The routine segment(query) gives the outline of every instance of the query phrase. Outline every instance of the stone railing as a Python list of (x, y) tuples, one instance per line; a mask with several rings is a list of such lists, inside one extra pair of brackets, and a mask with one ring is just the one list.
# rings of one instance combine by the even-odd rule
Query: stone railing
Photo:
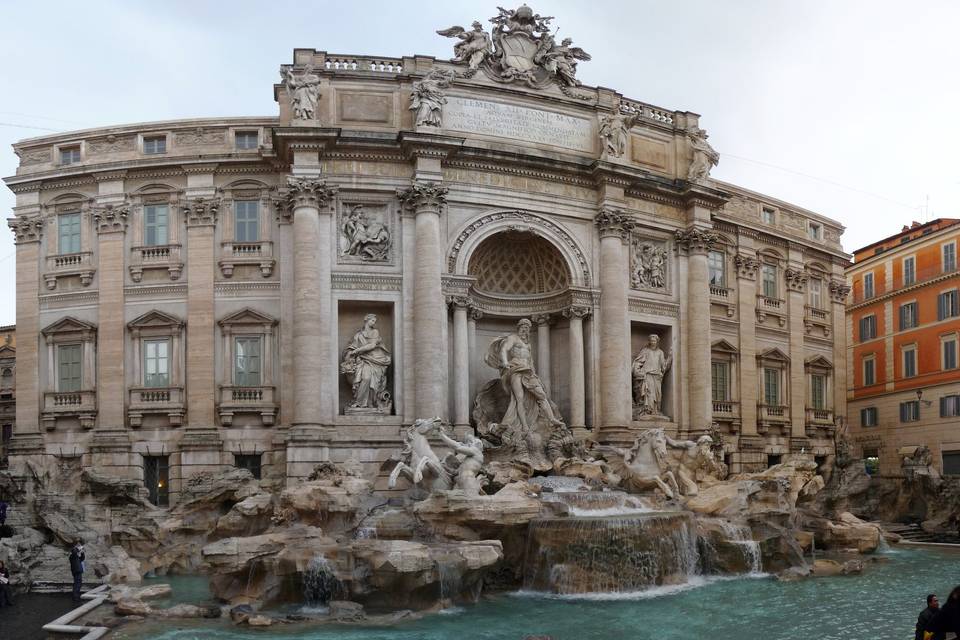
[(775, 298), (768, 297), (761, 294), (757, 294), (758, 306), (765, 310), (776, 311), (780, 311), (783, 306), (784, 300)]
[(718, 401), (714, 400), (712, 403), (714, 417), (725, 418), (723, 417), (731, 418), (739, 416), (739, 403), (734, 401)]
[(807, 305), (806, 308), (806, 314), (808, 319), (819, 321), (823, 323), (829, 323), (830, 319), (830, 312), (819, 308)]
[(323, 63), (323, 68), (327, 71), (394, 73), (403, 73), (403, 61), (399, 58), (376, 57), (335, 54), (326, 54)]
[(672, 126), (674, 123), (674, 112), (627, 98), (621, 99), (621, 109), (625, 112), (632, 114), (638, 114), (644, 119)]
[(96, 412), (96, 392), (92, 390), (83, 390), (72, 392), (45, 392), (43, 398), (43, 408), (41, 412), (41, 420), (47, 430), (55, 430), (57, 418), (78, 418), (82, 427), (88, 429), (94, 427)]
[(235, 267), (242, 264), (252, 264), (259, 268), (263, 277), (268, 277), (272, 274), (275, 264), (272, 248), (274, 244), (270, 241), (242, 242), (229, 241), (221, 243), (221, 257), (219, 263), (222, 275), (227, 278), (232, 277)]
[(162, 415), (168, 418), (170, 426), (179, 426), (182, 422), (185, 410), (184, 393), (183, 387), (177, 386), (170, 387), (137, 387), (129, 389), (129, 401), (128, 418), (131, 427), (141, 427), (144, 415)]
[(168, 270), (171, 280), (178, 280), (183, 270), (183, 261), (181, 257), (181, 244), (170, 244), (166, 245), (142, 246), (131, 248), (130, 272), (133, 282), (141, 282), (143, 271), (150, 269), (164, 269)]
[(717, 298), (724, 300), (728, 300), (731, 295), (732, 289), (721, 286), (715, 285), (710, 285), (710, 293), (712, 297)]
[(93, 252), (88, 251), (84, 252), (47, 256), (45, 271), (43, 276), (48, 289), (52, 290), (56, 288), (58, 278), (70, 276), (79, 276), (82, 285), (87, 286), (91, 283), (95, 269), (93, 265)]
[(758, 420), (769, 422), (775, 422), (784, 423), (790, 421), (790, 416), (789, 407), (782, 405), (778, 405), (758, 404)]
[(819, 409), (807, 407), (805, 412), (806, 414), (806, 423), (821, 426), (834, 426), (834, 415), (832, 410), (828, 409)]
[(275, 402), (275, 388), (271, 386), (244, 386), (222, 385), (220, 389), (220, 400), (218, 410), (221, 422), (225, 426), (232, 425), (235, 414), (259, 414), (263, 425), (270, 425), (274, 423), (277, 410), (277, 406)]

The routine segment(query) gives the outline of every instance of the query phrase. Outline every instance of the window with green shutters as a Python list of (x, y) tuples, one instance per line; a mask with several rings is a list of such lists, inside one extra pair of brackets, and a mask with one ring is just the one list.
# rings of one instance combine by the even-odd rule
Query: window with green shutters
[(712, 362), (712, 400), (716, 402), (727, 402), (730, 398), (730, 364), (727, 362)]
[(58, 370), (57, 387), (59, 392), (74, 392), (81, 390), (82, 378), (82, 344), (64, 344), (57, 347)]
[(899, 320), (900, 330), (914, 328), (918, 325), (917, 314), (917, 302), (912, 302), (901, 305), (899, 309)]
[(761, 271), (762, 281), (762, 287), (763, 295), (768, 298), (777, 298), (777, 284), (776, 280), (777, 276), (777, 267), (774, 265), (764, 264)]
[(169, 243), (169, 210), (168, 205), (150, 205), (144, 207), (144, 244), (147, 246), (154, 246), (165, 245)]
[(58, 249), (60, 254), (64, 254), (77, 253), (81, 251), (81, 232), (80, 228), (81, 214), (78, 212), (61, 214), (58, 218)]
[(236, 337), (235, 342), (234, 359), (235, 357), (234, 384), (238, 386), (255, 387), (261, 385), (261, 339), (257, 337)]
[(167, 338), (157, 340), (147, 340), (143, 342), (144, 364), (144, 386), (153, 388), (170, 386), (169, 355), (170, 342)]
[(954, 290), (943, 292), (938, 295), (938, 320), (943, 320), (950, 317), (954, 317), (960, 314), (960, 307), (958, 307), (958, 292), (955, 288)]
[(822, 374), (811, 374), (811, 396), (812, 408), (822, 410), (826, 408), (826, 376)]
[(235, 223), (235, 242), (259, 242), (259, 201), (234, 201)]
[(776, 406), (780, 405), (780, 370), (773, 368), (763, 368), (764, 382), (764, 404)]

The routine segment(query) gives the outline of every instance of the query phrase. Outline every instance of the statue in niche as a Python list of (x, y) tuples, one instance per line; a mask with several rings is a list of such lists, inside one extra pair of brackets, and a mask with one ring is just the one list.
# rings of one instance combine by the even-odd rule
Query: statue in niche
[(447, 102), (443, 92), (451, 83), (455, 76), (455, 71), (433, 68), (423, 79), (414, 83), (411, 95), (411, 104), (410, 109), (416, 112), (416, 126), (442, 127), (442, 106)]
[(660, 347), (660, 337), (656, 334), (649, 334), (648, 343), (640, 352), (633, 361), (632, 369), (634, 410), (635, 416), (664, 416), (661, 409), (662, 399), (662, 389), (663, 377), (672, 364), (672, 355), (667, 356)]
[(473, 30), (469, 31), (457, 25), (444, 30), (437, 30), (437, 34), (442, 36), (458, 38), (462, 40), (454, 45), (455, 56), (452, 61), (459, 63), (466, 63), (471, 71), (478, 69), (480, 65), (492, 52), (492, 43), (489, 33), (483, 30), (482, 23), (475, 20), (472, 24)]
[(614, 472), (622, 478), (621, 483), (624, 488), (633, 493), (641, 493), (658, 489), (669, 499), (680, 497), (680, 489), (669, 459), (668, 444), (671, 440), (662, 428), (644, 430), (636, 439), (630, 448), (624, 449), (606, 445), (594, 449), (612, 464)]
[(614, 112), (601, 117), (598, 133), (603, 145), (603, 152), (614, 157), (621, 157), (626, 151), (629, 131), (635, 124), (639, 116), (635, 114), (631, 115), (624, 114), (618, 107)]
[(319, 87), (320, 77), (314, 73), (312, 65), (307, 65), (301, 74), (295, 75), (291, 69), (282, 70), (281, 73), (287, 90), (294, 119), (301, 120), (312, 120), (316, 118), (316, 109), (318, 100), (320, 96)]
[(343, 351), (340, 371), (348, 377), (352, 387), (353, 398), (346, 413), (390, 413), (392, 401), (388, 388), (386, 371), (392, 360), (390, 353), (386, 348), (379, 332), (376, 328), (377, 316), (373, 313), (365, 315), (363, 327), (357, 331), (348, 345)]
[(528, 318), (518, 321), (516, 333), (500, 337), (491, 344), (485, 358), (486, 364), (499, 370), (501, 378), (490, 381), (482, 387), (476, 398), (474, 413), (480, 435), (496, 446), (504, 447), (526, 463), (543, 470), (551, 468), (551, 463), (545, 457), (546, 447), (555, 430), (564, 426), (556, 406), (548, 397), (541, 381), (534, 368), (529, 339), (532, 323)]
[(664, 248), (648, 242), (642, 242), (634, 246), (634, 252), (631, 279), (631, 283), (634, 288), (648, 288), (661, 289), (665, 288), (666, 252)]
[(719, 155), (707, 141), (709, 136), (706, 131), (696, 126), (690, 130), (691, 136), (691, 142), (693, 150), (693, 159), (688, 172), (688, 181), (693, 182), (701, 182), (707, 178), (712, 168), (718, 164), (719, 160)]
[(364, 261), (378, 262), (387, 260), (391, 243), (391, 235), (389, 230), (381, 221), (373, 219), (364, 213), (363, 206), (359, 204), (354, 206), (344, 220), (341, 226), (341, 232), (346, 245), (341, 254), (356, 257)]

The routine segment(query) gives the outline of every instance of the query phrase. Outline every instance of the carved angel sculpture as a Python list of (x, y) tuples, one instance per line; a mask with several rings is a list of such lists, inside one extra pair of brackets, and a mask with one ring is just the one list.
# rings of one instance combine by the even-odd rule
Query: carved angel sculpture
[[(561, 84), (572, 87), (581, 85), (580, 81), (575, 77), (578, 60), (589, 61), (592, 57), (579, 47), (572, 47), (572, 38), (565, 38), (558, 47), (552, 36), (544, 35), (541, 40), (540, 50), (534, 60), (540, 64)], [(549, 45), (549, 50), (545, 47)]]
[(438, 30), (437, 34), (447, 37), (456, 37), (462, 41), (454, 45), (454, 62), (465, 62), (471, 70), (476, 70), (492, 51), (492, 42), (489, 34), (484, 31), (480, 22), (474, 21), (472, 25), (473, 31), (468, 31), (458, 25), (444, 30)]

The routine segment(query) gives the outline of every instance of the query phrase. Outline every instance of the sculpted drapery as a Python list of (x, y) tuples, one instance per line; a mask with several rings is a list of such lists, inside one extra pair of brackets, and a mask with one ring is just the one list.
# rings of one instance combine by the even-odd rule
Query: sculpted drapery
[(375, 327), (377, 319), (375, 314), (369, 314), (365, 317), (363, 327), (357, 331), (343, 353), (341, 372), (347, 375), (352, 385), (353, 398), (350, 404), (350, 408), (384, 410), (390, 406), (386, 371), (392, 361), (390, 353), (386, 348), (379, 332)]

